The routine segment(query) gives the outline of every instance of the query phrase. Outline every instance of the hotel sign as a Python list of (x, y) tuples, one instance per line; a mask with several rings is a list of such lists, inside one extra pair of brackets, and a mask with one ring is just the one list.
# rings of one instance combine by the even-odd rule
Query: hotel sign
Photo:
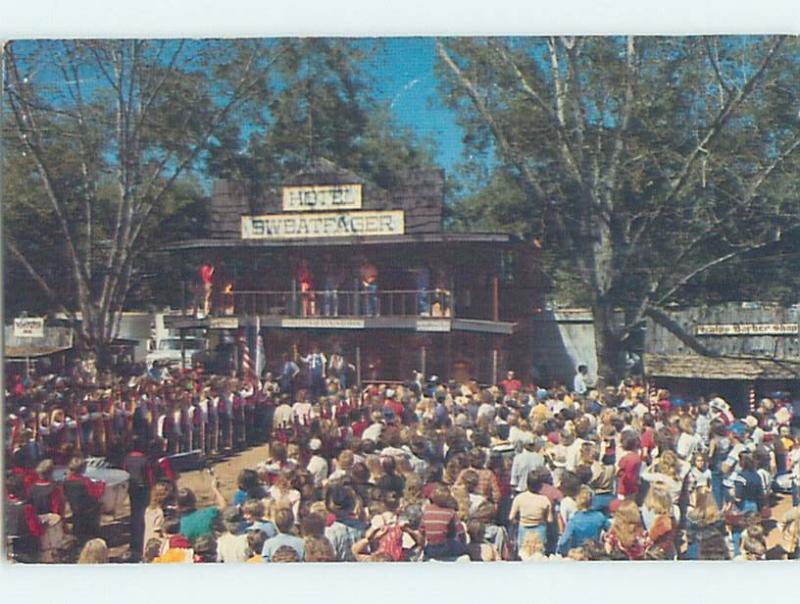
[(796, 323), (770, 324), (764, 323), (740, 323), (738, 324), (716, 324), (698, 325), (696, 329), (696, 335), (701, 336), (723, 336), (736, 335), (755, 336), (796, 335), (800, 334), (800, 325)]
[(327, 318), (304, 318), (302, 319), (283, 319), (281, 322), (281, 327), (286, 328), (305, 328), (338, 329), (363, 329), (365, 325), (364, 319), (349, 319)]
[(359, 209), (362, 207), (362, 184), (344, 184), (342, 185), (325, 185), (291, 186), (283, 187), (282, 196), (282, 206), (284, 211), (309, 211)]
[(389, 210), (385, 211), (327, 212), (322, 213), (284, 214), (253, 216), (241, 216), (242, 239), (250, 239), (281, 240), (326, 237), (358, 237), (388, 235), (402, 235), (404, 231), (404, 214), (402, 210)]

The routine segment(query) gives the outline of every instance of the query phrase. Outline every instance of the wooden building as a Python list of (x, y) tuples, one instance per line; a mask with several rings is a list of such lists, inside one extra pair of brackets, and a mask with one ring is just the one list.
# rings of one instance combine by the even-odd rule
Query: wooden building
[[(222, 340), (231, 343), (245, 335), (252, 348), (260, 334), (266, 351), (266, 369), (277, 372), (284, 354), (306, 354), (315, 345), (326, 354), (339, 350), (362, 381), (405, 381), (414, 369), (446, 379), (495, 382), (500, 372), (510, 367), (526, 377), (531, 369), (532, 315), (543, 304), (532, 244), (507, 233), (454, 233), (443, 229), (444, 172), (437, 170), (421, 170), (404, 173), (390, 189), (382, 188), (326, 160), (317, 160), (277, 188), (258, 191), (247, 183), (220, 181), (214, 182), (207, 238), (175, 242), (164, 247), (178, 261), (198, 268), (204, 262), (214, 267), (209, 317), (185, 304), (183, 316), (167, 317), (165, 326), (182, 330), (201, 327), (228, 336)], [(194, 293), (195, 306), (203, 294), (196, 275), (185, 289)]]
[(665, 327), (651, 320), (647, 325), (644, 364), (646, 374), (652, 385), (668, 388), (672, 394), (689, 396), (719, 394), (729, 402), (737, 416), (746, 415), (750, 404), (758, 398), (778, 392), (798, 392), (800, 385), (800, 307), (789, 308), (757, 303), (729, 303), (710, 307), (695, 307), (668, 312), (666, 317), (679, 327), (703, 349), (703, 355), (692, 348), (687, 341)]

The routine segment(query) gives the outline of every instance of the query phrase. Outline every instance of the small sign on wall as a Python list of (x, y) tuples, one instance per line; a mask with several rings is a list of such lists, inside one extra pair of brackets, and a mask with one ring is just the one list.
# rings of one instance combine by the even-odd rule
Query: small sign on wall
[(25, 317), (27, 318), (14, 318), (14, 337), (43, 338), (44, 336), (44, 318)]
[(696, 335), (701, 336), (722, 336), (735, 335), (758, 336), (765, 335), (769, 336), (778, 335), (796, 335), (800, 334), (800, 324), (794, 323), (774, 324), (762, 323), (740, 323), (736, 324), (714, 324), (698, 325), (696, 329)]

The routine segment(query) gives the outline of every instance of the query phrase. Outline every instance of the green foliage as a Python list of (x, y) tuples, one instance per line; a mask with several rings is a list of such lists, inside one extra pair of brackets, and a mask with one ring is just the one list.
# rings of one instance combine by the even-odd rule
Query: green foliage
[(410, 131), (397, 125), (386, 104), (374, 99), (365, 68), (381, 43), (377, 41), (316, 38), (283, 40), (283, 53), (277, 62), (269, 96), (262, 99), (263, 111), (258, 120), (246, 128), (246, 145), (240, 153), (231, 139), (212, 148), (209, 170), (213, 176), (248, 180), (258, 187), (277, 186), (287, 177), (299, 171), (311, 160), (322, 157), (364, 176), (382, 187), (390, 187), (402, 170), (432, 165), (432, 153), (416, 142)]

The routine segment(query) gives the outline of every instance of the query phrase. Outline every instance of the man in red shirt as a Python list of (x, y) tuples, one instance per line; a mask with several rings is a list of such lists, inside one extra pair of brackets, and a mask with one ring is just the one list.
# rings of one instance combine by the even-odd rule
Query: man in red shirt
[(640, 445), (639, 437), (635, 435), (626, 432), (623, 438), (622, 443), (623, 448), (626, 452), (619, 460), (617, 464), (617, 473), (618, 481), (617, 494), (622, 499), (634, 499), (638, 493), (639, 487), (640, 472), (642, 461), (639, 451)]
[(522, 385), (520, 380), (516, 379), (514, 371), (508, 371), (506, 375), (506, 379), (500, 382), (500, 385), (504, 392), (505, 396), (511, 396), (515, 393), (521, 390)]
[(397, 418), (402, 421), (404, 414), (405, 410), (403, 404), (396, 399), (394, 389), (386, 389), (386, 395), (385, 406), (391, 409)]
[(11, 546), (10, 552), (16, 561), (33, 563), (37, 561), (39, 549), (39, 538), (44, 534), (44, 529), (33, 507), (25, 498), (25, 489), (23, 476), (13, 474), (9, 474), (6, 480), (6, 499), (4, 509), (4, 525), (5, 533)]

